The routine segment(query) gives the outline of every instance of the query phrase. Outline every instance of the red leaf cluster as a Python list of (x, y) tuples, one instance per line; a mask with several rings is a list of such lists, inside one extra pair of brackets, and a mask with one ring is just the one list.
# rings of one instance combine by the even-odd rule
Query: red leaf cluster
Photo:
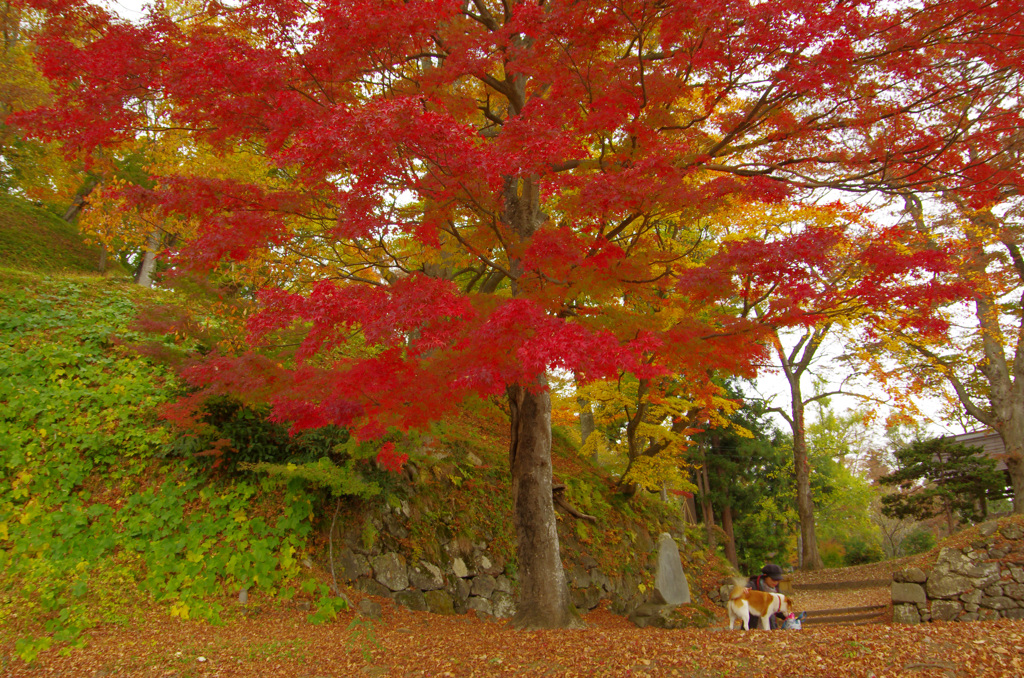
[(395, 452), (395, 445), (391, 442), (385, 442), (376, 456), (376, 461), (384, 469), (395, 473), (400, 472), (409, 458), (409, 454), (399, 454)]
[[(417, 0), (411, 2), (251, 0), (227, 8), (213, 2), (189, 21), (174, 21), (157, 6), (140, 25), (126, 24), (79, 0), (32, 0), (44, 17), (38, 63), (56, 85), (54, 105), (14, 119), (42, 136), (61, 138), (69, 151), (89, 151), (172, 130), (227, 155), (242, 147), (260, 149), (267, 173), (288, 177), (287, 188), (165, 171), (156, 189), (130, 189), (129, 199), (198, 223), (196, 237), (178, 244), (177, 265), (209, 270), (226, 261), (287, 251), (329, 265), (321, 280), (280, 268), (249, 328), (254, 343), (288, 331), (301, 333), (293, 367), (254, 355), (215, 358), (188, 373), (203, 388), (263, 398), (300, 428), (331, 423), (360, 426), (366, 436), (392, 425), (420, 426), (469, 394), (494, 394), (552, 369), (572, 370), (582, 379), (619, 375), (684, 374), (699, 391), (715, 370), (753, 371), (765, 325), (808, 324), (842, 311), (899, 306), (921, 328), (941, 330), (930, 311), (966, 289), (950, 279), (949, 252), (918, 242), (912, 232), (838, 218), (832, 227), (807, 226), (788, 235), (746, 234), (725, 239), (731, 212), (797, 200), (820, 188), (901, 195), (914, 191), (953, 191), (975, 207), (1023, 186), (1013, 134), (1024, 125), (1017, 100), (1024, 24), (1018, 3), (1002, 0), (929, 0), (920, 5), (799, 0), (607, 3), (566, 1), (502, 3)], [(515, 220), (523, 209), (531, 214), (528, 228)]]

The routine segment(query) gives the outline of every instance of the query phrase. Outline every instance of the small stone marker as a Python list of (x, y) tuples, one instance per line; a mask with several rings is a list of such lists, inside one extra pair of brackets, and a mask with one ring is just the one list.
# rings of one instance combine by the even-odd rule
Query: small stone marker
[(662, 533), (659, 537), (658, 560), (655, 578), (655, 589), (652, 602), (657, 602), (659, 598), (661, 603), (674, 606), (691, 602), (691, 598), (688, 583), (682, 567), (678, 547), (672, 536), (667, 533)]

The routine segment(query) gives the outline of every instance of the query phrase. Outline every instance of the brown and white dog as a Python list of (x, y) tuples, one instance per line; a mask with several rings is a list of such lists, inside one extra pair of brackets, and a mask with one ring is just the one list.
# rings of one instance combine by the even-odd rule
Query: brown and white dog
[(751, 614), (760, 617), (760, 629), (769, 630), (769, 617), (779, 612), (788, 616), (793, 610), (792, 602), (788, 597), (781, 594), (753, 590), (741, 584), (736, 584), (732, 590), (727, 605), (730, 623), (729, 629), (734, 630), (734, 624), (737, 619), (742, 620), (743, 630), (749, 630), (749, 621)]

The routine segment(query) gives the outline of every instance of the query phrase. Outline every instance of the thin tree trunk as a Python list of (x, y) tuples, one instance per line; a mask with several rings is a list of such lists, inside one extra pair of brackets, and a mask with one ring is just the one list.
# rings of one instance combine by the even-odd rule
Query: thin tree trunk
[(807, 450), (803, 402), (797, 386), (793, 398), (793, 433), (794, 461), (796, 481), (797, 506), (802, 540), (802, 567), (809, 570), (822, 569), (824, 565), (819, 552), (816, 535), (812, 494), (810, 484), (810, 466)]
[(143, 255), (143, 259), (136, 276), (136, 283), (141, 286), (151, 288), (156, 265), (156, 255), (161, 243), (162, 235), (160, 228), (155, 228), (148, 236), (146, 247)]
[[(725, 499), (722, 503), (722, 531), (725, 532), (725, 559), (732, 563), (732, 567), (739, 567), (739, 558), (736, 554), (736, 536), (732, 526), (732, 506), (729, 497), (729, 483), (723, 470), (719, 469), (718, 476), (722, 486), (725, 490)], [(718, 444), (717, 435), (713, 435), (712, 439), (715, 443), (715, 447), (718, 448)]]
[(774, 347), (791, 390), (791, 413), (784, 415), (791, 428), (793, 437), (794, 473), (796, 484), (797, 511), (800, 523), (800, 567), (808, 569), (823, 569), (823, 563), (819, 552), (815, 529), (813, 498), (810, 483), (810, 467), (806, 441), (805, 418), (805, 402), (802, 395), (801, 380), (803, 375), (809, 368), (814, 357), (832, 325), (822, 324), (805, 333), (788, 356), (777, 333), (773, 338)]
[(66, 222), (70, 223), (74, 221), (87, 203), (86, 199), (100, 183), (99, 177), (90, 176), (78, 190), (72, 200), (71, 204), (65, 212), (62, 218)]
[(561, 560), (552, 492), (551, 441), (551, 404), (545, 379), (541, 378), (532, 390), (519, 384), (506, 387), (510, 409), (510, 464), (514, 518), (517, 537), (519, 599), (517, 613), (512, 623), (515, 627), (523, 629), (562, 628), (579, 625), (579, 619), (572, 613), (571, 602)]
[(696, 511), (696, 503), (692, 494), (689, 494), (685, 496), (683, 504), (684, 515), (684, 519), (687, 524), (697, 524)]
[[(585, 445), (590, 436), (596, 429), (595, 421), (591, 402), (588, 398), (578, 397), (577, 401), (579, 413), (581, 444)], [(592, 463), (596, 465), (599, 463), (599, 459), (600, 447), (595, 447), (592, 456)]]
[(739, 566), (735, 540), (731, 505), (725, 504), (722, 509), (722, 526), (725, 533), (726, 539), (724, 546), (726, 559), (735, 567)]
[(702, 510), (709, 548), (713, 550), (717, 547), (717, 541), (714, 530), (715, 524), (715, 520), (713, 506), (711, 502), (707, 465), (706, 460), (699, 473), (698, 478), (700, 482), (702, 497)]
[(815, 527), (813, 498), (810, 483), (810, 466), (807, 448), (805, 421), (805, 402), (802, 395), (801, 378), (828, 331), (828, 326), (816, 327), (811, 334), (805, 335), (788, 357), (777, 334), (775, 338), (775, 348), (791, 390), (791, 413), (786, 418), (791, 427), (793, 438), (794, 472), (796, 487), (797, 512), (800, 523), (800, 566), (804, 569), (823, 569), (823, 563), (818, 548)]

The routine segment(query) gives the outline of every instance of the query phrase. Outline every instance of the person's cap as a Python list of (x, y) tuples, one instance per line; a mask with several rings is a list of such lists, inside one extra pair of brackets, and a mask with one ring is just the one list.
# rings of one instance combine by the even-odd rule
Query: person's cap
[(775, 564), (766, 564), (762, 570), (762, 574), (773, 579), (780, 581), (784, 580), (785, 576), (781, 567)]

